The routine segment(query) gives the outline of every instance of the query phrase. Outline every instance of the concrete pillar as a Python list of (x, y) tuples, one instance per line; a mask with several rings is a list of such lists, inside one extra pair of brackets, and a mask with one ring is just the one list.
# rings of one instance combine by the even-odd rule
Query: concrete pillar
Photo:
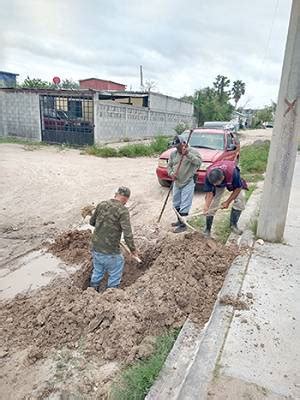
[(97, 144), (101, 141), (100, 132), (101, 127), (100, 122), (100, 118), (97, 114), (97, 113), (99, 98), (97, 91), (93, 96), (93, 115), (94, 133), (94, 143)]
[(127, 140), (128, 136), (128, 118), (127, 107), (125, 107), (125, 137)]
[(268, 162), (261, 207), (258, 223), (258, 236), (268, 241), (278, 242), (282, 240), (284, 232), (288, 207), (291, 186), (296, 158), (298, 142), (298, 136), (300, 132), (300, 24), (300, 0), (293, 0), (291, 15), (288, 34), (283, 66), (273, 133)]

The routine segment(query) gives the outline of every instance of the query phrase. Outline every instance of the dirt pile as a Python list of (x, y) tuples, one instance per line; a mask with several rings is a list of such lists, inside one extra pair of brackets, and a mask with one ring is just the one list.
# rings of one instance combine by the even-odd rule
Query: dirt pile
[[(86, 353), (98, 354), (106, 359), (113, 359), (130, 361), (143, 356), (145, 351), (151, 347), (151, 337), (161, 333), (166, 327), (181, 327), (188, 315), (196, 322), (203, 324), (208, 320), (217, 295), (222, 285), (227, 270), (236, 254), (234, 249), (217, 245), (211, 240), (204, 239), (201, 235), (193, 233), (183, 236), (167, 238), (141, 255), (145, 262), (139, 276), (131, 277), (131, 284), (123, 289), (110, 289), (100, 294), (91, 289), (84, 290), (73, 285), (64, 284), (43, 289), (34, 296), (19, 296), (14, 301), (8, 302), (1, 308), (0, 319), (3, 327), (2, 338), (6, 349), (31, 347), (30, 360), (35, 361), (53, 347), (59, 348), (65, 345), (73, 349), (83, 344)], [(77, 260), (80, 256), (77, 248), (70, 240), (71, 253)], [(79, 233), (75, 237), (89, 239), (90, 233)], [(61, 244), (60, 255), (67, 258), (63, 244)], [(80, 250), (85, 251), (85, 245)]]
[(90, 242), (92, 233), (90, 229), (86, 230), (72, 230), (62, 233), (56, 237), (55, 241), (47, 246), (49, 251), (53, 254), (60, 258), (67, 263), (80, 264), (89, 260), (91, 260), (91, 255)]

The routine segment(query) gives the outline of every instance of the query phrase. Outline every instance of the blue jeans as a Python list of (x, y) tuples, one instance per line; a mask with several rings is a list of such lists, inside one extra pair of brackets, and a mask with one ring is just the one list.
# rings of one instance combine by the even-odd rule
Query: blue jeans
[(94, 288), (98, 288), (100, 283), (103, 278), (106, 271), (109, 275), (107, 288), (115, 288), (119, 286), (122, 276), (124, 265), (124, 257), (120, 254), (106, 254), (98, 252), (94, 250), (92, 251), (93, 257), (93, 269), (90, 284), (90, 286)]
[(181, 188), (178, 188), (174, 182), (173, 189), (173, 207), (179, 211), (182, 215), (188, 215), (192, 205), (193, 196), (194, 196), (195, 183), (193, 179), (188, 183), (188, 184)]

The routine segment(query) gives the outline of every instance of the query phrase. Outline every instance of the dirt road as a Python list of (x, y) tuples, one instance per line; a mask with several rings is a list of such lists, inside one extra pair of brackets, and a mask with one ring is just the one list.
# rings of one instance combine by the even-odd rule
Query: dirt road
[[(159, 186), (156, 179), (155, 170), (157, 162), (157, 158), (119, 159), (107, 159), (84, 155), (76, 150), (61, 151), (54, 147), (47, 147), (36, 150), (28, 151), (22, 145), (2, 144), (0, 149), (1, 153), (0, 164), (2, 178), (0, 185), (1, 196), (0, 203), (1, 220), (0, 225), (0, 266), (6, 267), (9, 260), (13, 259), (39, 245), (43, 240), (54, 236), (58, 230), (64, 230), (81, 221), (80, 209), (87, 204), (104, 200), (112, 197), (117, 187), (121, 185), (129, 186), (132, 191), (132, 198), (129, 203), (132, 208), (132, 221), (134, 226), (154, 223), (158, 217), (161, 206), (167, 190)], [(161, 224), (168, 225), (173, 214), (170, 201)], [(203, 196), (196, 193), (194, 206), (199, 208)]]
[[(140, 225), (150, 225), (156, 222), (167, 190), (158, 185), (155, 173), (158, 158), (117, 159), (111, 158), (105, 159), (81, 154), (79, 150), (61, 150), (56, 147), (42, 147), (38, 148), (12, 144), (0, 144), (0, 190), (1, 194), (0, 203), (0, 274), (2, 268), (15, 268), (9, 262), (39, 246), (44, 240), (55, 236), (58, 231), (66, 230), (81, 221), (80, 208), (92, 202), (97, 203), (112, 196), (119, 185), (128, 185), (132, 191), (132, 197), (128, 205), (132, 207), (132, 222), (136, 231)], [(253, 130), (240, 134), (242, 145), (256, 140), (270, 138), (271, 130)], [(160, 226), (164, 229), (169, 229), (169, 224), (174, 218), (170, 200)], [(193, 209), (202, 207), (204, 198), (203, 193), (197, 192), (193, 204)]]

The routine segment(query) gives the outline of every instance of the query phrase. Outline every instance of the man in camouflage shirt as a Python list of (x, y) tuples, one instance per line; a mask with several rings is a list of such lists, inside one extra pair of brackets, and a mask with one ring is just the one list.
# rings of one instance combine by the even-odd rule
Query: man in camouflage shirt
[(114, 199), (102, 202), (98, 204), (90, 220), (90, 224), (95, 227), (92, 237), (93, 265), (93, 270), (90, 283), (90, 286), (99, 291), (99, 285), (106, 271), (109, 276), (107, 288), (117, 288), (121, 281), (124, 265), (124, 258), (120, 251), (120, 242), (122, 231), (126, 243), (133, 255), (137, 256), (130, 222), (129, 211), (125, 206), (130, 196), (130, 190), (125, 187), (120, 187), (115, 195)]

